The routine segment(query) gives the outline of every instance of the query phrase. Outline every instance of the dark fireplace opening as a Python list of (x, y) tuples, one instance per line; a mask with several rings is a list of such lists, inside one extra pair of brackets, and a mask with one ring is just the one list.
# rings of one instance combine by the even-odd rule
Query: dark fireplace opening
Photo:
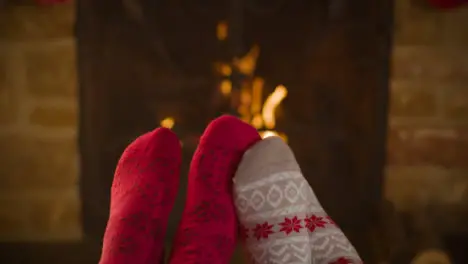
[[(298, 0), (266, 2), (262, 1), (178, 1), (126, 0), (117, 5), (107, 1), (80, 0), (78, 4), (77, 28), (80, 95), (81, 190), (83, 202), (83, 220), (86, 237), (99, 245), (108, 218), (109, 190), (117, 160), (126, 146), (139, 135), (160, 125), (171, 126), (183, 141), (184, 160), (181, 183), (186, 181), (187, 169), (198, 139), (208, 121), (223, 113), (234, 114), (251, 123), (264, 133), (275, 132), (286, 138), (296, 155), (306, 176), (326, 209), (344, 229), (364, 257), (369, 259), (372, 255), (367, 237), (375, 223), (381, 196), (387, 114), (390, 45), (392, 25), (392, 1), (360, 1), (352, 4), (348, 1), (310, 1)], [(183, 207), (185, 187), (183, 183), (168, 232), (174, 234)]]
[(468, 247), (468, 234), (464, 233), (460, 233), (458, 234), (450, 234), (445, 236), (444, 242), (446, 246), (445, 247), (452, 258), (453, 263), (460, 264), (464, 263), (468, 263), (468, 255), (466, 254), (466, 250)]

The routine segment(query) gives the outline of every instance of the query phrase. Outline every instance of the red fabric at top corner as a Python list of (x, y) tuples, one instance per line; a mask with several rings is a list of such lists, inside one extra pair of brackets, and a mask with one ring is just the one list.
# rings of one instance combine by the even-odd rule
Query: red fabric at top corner
[(444, 9), (452, 9), (460, 6), (464, 4), (468, 3), (468, 0), (428, 0), (429, 4), (437, 8)]
[(59, 4), (64, 3), (71, 2), (71, 0), (35, 0), (37, 4), (42, 6), (51, 5)]

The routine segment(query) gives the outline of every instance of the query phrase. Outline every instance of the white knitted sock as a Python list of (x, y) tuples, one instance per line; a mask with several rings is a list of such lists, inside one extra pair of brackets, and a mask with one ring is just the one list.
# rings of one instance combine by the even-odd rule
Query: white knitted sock
[(312, 189), (304, 177), (289, 146), (281, 139), (277, 137), (270, 137), (259, 142), (246, 152), (234, 178), (234, 196), (241, 228), (241, 232), (247, 252), (251, 259), (252, 263), (261, 264), (349, 264), (362, 263), (356, 251), (344, 234), (328, 216), (317, 199)]

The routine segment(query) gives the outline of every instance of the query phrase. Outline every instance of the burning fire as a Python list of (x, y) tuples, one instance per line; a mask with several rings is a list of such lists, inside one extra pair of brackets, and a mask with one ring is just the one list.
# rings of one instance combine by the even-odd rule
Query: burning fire
[[(217, 71), (225, 78), (220, 84), (219, 87), (220, 92), (226, 97), (231, 95), (232, 89), (232, 83), (227, 79), (232, 73), (231, 65), (241, 73), (253, 79), (241, 89), (240, 100), (240, 104), (237, 110), (242, 120), (248, 122), (258, 130), (263, 138), (274, 136), (281, 136), (286, 142), (287, 136), (274, 130), (276, 125), (276, 117), (275, 113), (277, 108), (286, 97), (288, 92), (287, 88), (282, 85), (277, 86), (273, 92), (269, 95), (262, 104), (262, 97), (264, 90), (264, 85), (265, 81), (260, 77), (254, 76), (256, 68), (257, 61), (260, 54), (260, 48), (254, 45), (247, 54), (241, 58), (234, 58), (231, 64), (224, 64), (218, 65)], [(227, 37), (227, 25), (223, 22), (218, 25), (218, 40), (225, 40)]]
[[(252, 88), (253, 88), (250, 95), (251, 97), (250, 108), (241, 100), (241, 106), (239, 107), (241, 110), (245, 109), (249, 109), (249, 112), (243, 112), (239, 111), (241, 117), (244, 121), (248, 122), (257, 129), (263, 138), (274, 136), (281, 136), (286, 142), (287, 138), (286, 135), (278, 132), (274, 130), (276, 126), (276, 110), (283, 100), (287, 95), (287, 90), (285, 86), (281, 85), (277, 86), (273, 92), (268, 96), (262, 106), (262, 100), (261, 95), (263, 91), (263, 86), (257, 86), (253, 85)], [(261, 83), (263, 84), (263, 80)]]
[[(254, 45), (247, 54), (241, 58), (234, 58), (230, 64), (225, 63), (217, 65), (217, 70), (225, 79), (220, 82), (219, 86), (219, 90), (223, 95), (227, 97), (231, 96), (232, 90), (232, 84), (228, 77), (230, 77), (233, 71), (233, 67), (239, 72), (251, 78), (241, 89), (240, 98), (240, 103), (237, 110), (242, 120), (249, 123), (257, 129), (263, 138), (274, 136), (279, 136), (287, 142), (287, 136), (274, 130), (276, 126), (276, 111), (281, 102), (286, 98), (288, 91), (286, 87), (282, 85), (277, 86), (273, 92), (267, 96), (264, 102), (262, 102), (265, 81), (260, 77), (254, 76), (258, 58), (260, 54), (260, 48)], [(228, 25), (224, 22), (220, 22), (217, 27), (217, 38), (221, 41), (226, 40), (228, 36)], [(167, 117), (160, 122), (161, 126), (171, 129), (175, 126), (175, 120), (171, 117)]]

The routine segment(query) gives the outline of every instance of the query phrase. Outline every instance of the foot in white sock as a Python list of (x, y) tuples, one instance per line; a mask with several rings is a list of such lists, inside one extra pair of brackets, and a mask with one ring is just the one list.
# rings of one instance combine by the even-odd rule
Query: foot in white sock
[(292, 152), (285, 142), (277, 137), (270, 137), (259, 142), (246, 152), (234, 178), (234, 197), (246, 249), (253, 263), (260, 264), (352, 264), (362, 263), (356, 251), (344, 234), (335, 224), (326, 213), (317, 199), (311, 187), (303, 176)]

